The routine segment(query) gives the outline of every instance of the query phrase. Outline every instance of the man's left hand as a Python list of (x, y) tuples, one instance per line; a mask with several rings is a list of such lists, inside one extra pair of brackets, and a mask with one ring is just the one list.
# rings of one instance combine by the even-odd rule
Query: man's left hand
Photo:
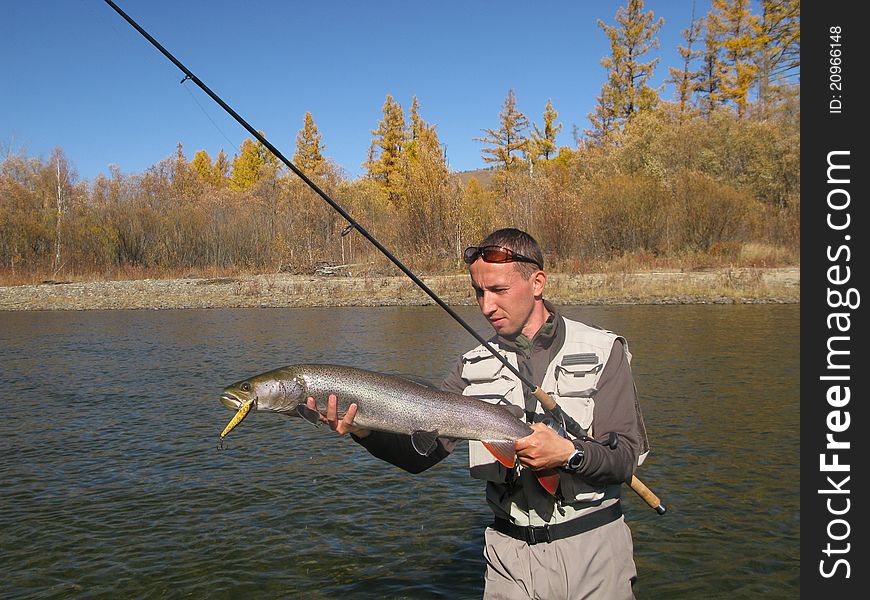
[(535, 423), (531, 425), (533, 433), (516, 441), (515, 447), (518, 458), (523, 465), (534, 470), (551, 469), (564, 466), (576, 448), (571, 441), (561, 436), (550, 427), (542, 423)]

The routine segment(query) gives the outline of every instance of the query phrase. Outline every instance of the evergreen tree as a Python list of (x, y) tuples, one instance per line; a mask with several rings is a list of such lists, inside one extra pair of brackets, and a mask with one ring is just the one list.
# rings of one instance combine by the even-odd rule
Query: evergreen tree
[(644, 0), (628, 0), (628, 6), (618, 8), (616, 15), (616, 25), (610, 26), (599, 19), (598, 23), (610, 39), (611, 55), (602, 59), (601, 63), (608, 71), (608, 78), (602, 88), (595, 112), (589, 115), (592, 128), (587, 134), (598, 140), (606, 139), (614, 130), (620, 129), (639, 112), (653, 108), (658, 99), (658, 92), (647, 84), (659, 59), (653, 59), (647, 62), (640, 62), (641, 57), (659, 44), (655, 34), (664, 22), (663, 18), (655, 20), (653, 11), (643, 12)]
[(483, 129), (485, 136), (476, 140), (492, 146), (482, 148), (484, 162), (496, 164), (501, 170), (508, 170), (517, 163), (518, 159), (517, 153), (527, 151), (528, 138), (525, 133), (530, 125), (527, 117), (517, 109), (515, 92), (510, 88), (499, 116), (500, 125), (498, 129)]

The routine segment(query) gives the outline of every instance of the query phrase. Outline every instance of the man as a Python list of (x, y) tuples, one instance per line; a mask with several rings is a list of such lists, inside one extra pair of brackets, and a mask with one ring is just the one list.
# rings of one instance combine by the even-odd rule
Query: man
[[(528, 379), (552, 396), (563, 410), (589, 431), (590, 437), (568, 439), (540, 421), (543, 411), (529, 389), (482, 345), (463, 355), (442, 385), (444, 390), (522, 407), (534, 433), (515, 442), (520, 467), (507, 470), (477, 441), (468, 442), (471, 475), (486, 481), (486, 498), (495, 515), (495, 523), (486, 530), (484, 555), (487, 563), (484, 598), (607, 599), (633, 598), (632, 585), (636, 578), (632, 539), (619, 504), (621, 484), (630, 480), (640, 457), (648, 450), (642, 418), (638, 407), (626, 341), (615, 334), (562, 317), (543, 296), (546, 279), (543, 255), (535, 239), (518, 229), (500, 229), (464, 252), (479, 307), (497, 334), (490, 342)], [(322, 420), (340, 434), (349, 433), (373, 455), (416, 474), (444, 459), (454, 448), (455, 440), (440, 439), (437, 449), (425, 457), (415, 452), (407, 436), (362, 429), (354, 426), (355, 404), (339, 419), (334, 395)], [(543, 489), (533, 471), (555, 469), (560, 479), (555, 495)]]

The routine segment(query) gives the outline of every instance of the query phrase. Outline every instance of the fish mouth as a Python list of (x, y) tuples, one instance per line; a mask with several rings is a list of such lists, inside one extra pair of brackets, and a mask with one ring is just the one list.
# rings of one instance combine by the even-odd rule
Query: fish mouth
[(245, 402), (240, 399), (232, 393), (224, 392), (221, 396), (220, 400), (223, 405), (234, 410), (238, 410), (240, 406)]

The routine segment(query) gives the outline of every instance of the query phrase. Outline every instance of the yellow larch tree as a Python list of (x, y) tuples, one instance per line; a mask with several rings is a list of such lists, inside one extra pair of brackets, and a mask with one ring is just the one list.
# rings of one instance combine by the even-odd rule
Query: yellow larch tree
[(598, 141), (606, 140), (614, 131), (619, 130), (639, 112), (652, 109), (658, 101), (658, 91), (648, 85), (658, 61), (658, 57), (642, 63), (641, 58), (659, 45), (656, 34), (664, 22), (663, 18), (655, 19), (653, 11), (644, 12), (644, 0), (628, 0), (627, 6), (618, 8), (615, 18), (616, 25), (608, 25), (599, 19), (598, 24), (605, 32), (610, 42), (611, 54), (602, 59), (601, 63), (608, 72), (608, 78), (602, 88), (595, 111), (588, 116), (593, 127), (586, 133)]

